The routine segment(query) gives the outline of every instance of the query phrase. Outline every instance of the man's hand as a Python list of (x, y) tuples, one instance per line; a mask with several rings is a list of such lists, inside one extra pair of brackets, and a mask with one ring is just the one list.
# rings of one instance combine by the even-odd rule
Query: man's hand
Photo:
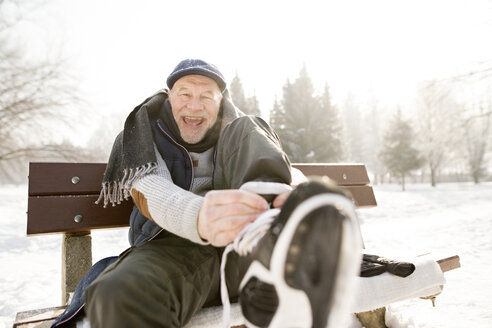
[(239, 190), (215, 190), (207, 193), (205, 196), (204, 202), (198, 216), (198, 232), (201, 238), (207, 240), (213, 245), (218, 247), (226, 245), (233, 241), (240, 231), (248, 224), (252, 222), (262, 213), (268, 208), (268, 204), (264, 198), (256, 194), (250, 192)]

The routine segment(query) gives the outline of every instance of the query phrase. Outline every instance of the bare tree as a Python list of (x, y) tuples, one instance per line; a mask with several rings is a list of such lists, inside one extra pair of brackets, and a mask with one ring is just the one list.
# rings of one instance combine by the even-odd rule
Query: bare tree
[(419, 92), (418, 113), (416, 121), (418, 128), (418, 132), (419, 148), (429, 170), (431, 184), (434, 188), (437, 183), (437, 173), (445, 161), (450, 146), (455, 135), (455, 130), (452, 125), (455, 125), (457, 104), (451, 96), (451, 89), (445, 84), (435, 80), (428, 81), (420, 88)]
[(474, 183), (478, 184), (486, 175), (486, 165), (485, 167), (487, 150), (492, 136), (491, 130), (491, 123), (492, 117), (491, 104), (485, 105), (482, 103), (477, 106), (478, 108), (475, 115), (471, 115), (464, 121), (462, 126), (464, 135), (464, 142), (467, 158), (467, 163)]
[(62, 137), (60, 125), (68, 126), (76, 105), (80, 104), (75, 81), (69, 76), (66, 62), (59, 55), (54, 58), (29, 58), (22, 47), (16, 42), (16, 27), (22, 18), (23, 10), (28, 10), (15, 1), (0, 0), (0, 164), (5, 161), (14, 161), (26, 158), (53, 156), (62, 156), (70, 159), (75, 157), (77, 153), (67, 142), (61, 143)]
[(492, 135), (492, 100), (491, 96), (492, 88), (492, 61), (488, 61), (477, 63), (476, 68), (465, 74), (454, 76), (442, 82), (452, 84), (455, 90), (460, 90), (467, 95), (462, 98), (463, 104), (456, 123), (456, 129), (462, 137), (456, 145), (461, 144), (462, 155), (466, 158), (466, 162), (472, 178), (475, 183), (479, 183), (487, 175), (487, 156), (490, 151)]

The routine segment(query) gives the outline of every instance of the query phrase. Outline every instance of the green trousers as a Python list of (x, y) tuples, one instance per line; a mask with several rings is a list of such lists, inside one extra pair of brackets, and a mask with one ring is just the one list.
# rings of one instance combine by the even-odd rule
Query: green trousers
[[(122, 254), (116, 262), (111, 265), (86, 289), (86, 310), (89, 316), (92, 328), (105, 327), (181, 327), (187, 323), (195, 313), (203, 307), (221, 305), (219, 292), (221, 255), (223, 249), (210, 246), (202, 246), (164, 231), (155, 239), (136, 247), (132, 247)], [(238, 283), (235, 261), (238, 257), (233, 254), (229, 259), (231, 265), (228, 264), (227, 283), (231, 296), (236, 297)]]
[[(87, 288), (85, 296), (86, 302), (85, 308), (90, 320), (92, 328), (127, 327), (181, 327), (188, 323), (193, 315), (203, 307), (220, 305), (220, 265), (223, 248), (199, 245), (164, 231), (158, 237), (139, 246), (128, 249)], [(290, 163), (281, 149), (277, 136), (264, 121), (251, 117), (244, 117), (236, 120), (226, 127), (218, 141), (214, 183), (216, 189), (235, 189), (245, 182), (255, 180), (283, 182), (291, 184)], [(226, 269), (226, 281), (231, 299), (237, 298), (240, 275), (238, 269), (240, 260), (235, 253), (230, 253)]]

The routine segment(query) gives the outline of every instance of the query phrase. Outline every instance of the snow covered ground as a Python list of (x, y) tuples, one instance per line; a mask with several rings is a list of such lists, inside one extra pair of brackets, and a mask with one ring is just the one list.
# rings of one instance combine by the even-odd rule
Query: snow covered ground
[[(414, 299), (393, 304), (390, 308), (389, 320), (392, 328), (415, 327), (449, 328), (456, 327), (492, 327), (492, 183), (477, 184), (439, 184), (436, 189), (426, 185), (409, 184), (405, 193), (396, 185), (375, 186), (376, 197), (379, 205), (375, 208), (358, 210), (366, 247), (373, 249), (388, 249), (397, 253), (423, 254), (431, 251), (443, 256), (460, 254), (462, 268), (445, 273), (447, 283), (434, 308), (428, 300)], [(59, 305), (61, 301), (61, 235), (26, 237), (27, 185), (16, 186), (8, 185), (0, 187), (0, 326), (11, 327), (16, 312)], [(127, 247), (126, 229), (93, 231), (93, 260), (117, 254)]]

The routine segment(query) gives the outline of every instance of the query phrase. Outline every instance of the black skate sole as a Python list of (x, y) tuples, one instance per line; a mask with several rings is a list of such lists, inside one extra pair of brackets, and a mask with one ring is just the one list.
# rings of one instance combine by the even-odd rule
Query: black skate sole
[(305, 217), (299, 225), (289, 247), (284, 270), (285, 283), (292, 288), (303, 290), (308, 297), (311, 306), (312, 318), (312, 328), (326, 327), (331, 308), (337, 276), (337, 271), (339, 260), (344, 217), (332, 206), (325, 206), (315, 210)]
[[(360, 251), (362, 244), (357, 220), (352, 202), (341, 194), (324, 193), (312, 196), (296, 204), (295, 208), (282, 223), (271, 227), (272, 234), (277, 236), (267, 267), (264, 261), (253, 260), (243, 278), (240, 289), (254, 277), (263, 283), (271, 285), (278, 303), (262, 316), (262, 320), (252, 311), (249, 315), (245, 315), (248, 327), (305, 328), (340, 328), (350, 311), (349, 306), (354, 289), (356, 277), (360, 269), (361, 256)], [(251, 310), (256, 307), (249, 304)]]

